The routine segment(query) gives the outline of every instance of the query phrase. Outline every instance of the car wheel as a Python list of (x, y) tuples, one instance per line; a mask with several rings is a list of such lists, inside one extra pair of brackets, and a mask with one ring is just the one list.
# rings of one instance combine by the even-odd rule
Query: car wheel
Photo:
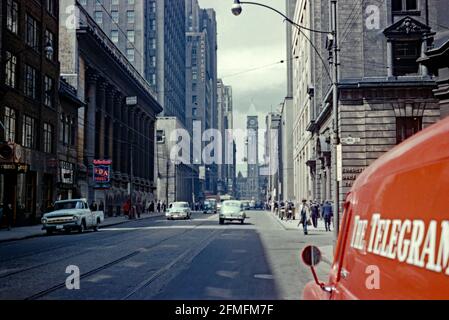
[(219, 224), (222, 225), (224, 224), (224, 219), (219, 219)]
[(78, 233), (82, 233), (84, 232), (86, 228), (85, 223), (86, 222), (82, 221), (78, 231), (80, 232)]
[(244, 224), (244, 220), (241, 220), (241, 224), (243, 225)]

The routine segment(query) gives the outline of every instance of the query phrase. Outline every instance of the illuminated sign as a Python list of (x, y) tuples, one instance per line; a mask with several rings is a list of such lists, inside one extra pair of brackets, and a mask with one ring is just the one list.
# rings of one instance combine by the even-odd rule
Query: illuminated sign
[(110, 178), (112, 161), (110, 160), (94, 160), (93, 163), (94, 164), (93, 169), (93, 177), (96, 189), (108, 189), (111, 187), (110, 182)]

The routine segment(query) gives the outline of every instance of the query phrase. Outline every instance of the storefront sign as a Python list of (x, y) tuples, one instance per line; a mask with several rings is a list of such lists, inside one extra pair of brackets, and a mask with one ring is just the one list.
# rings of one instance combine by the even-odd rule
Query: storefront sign
[(16, 164), (12, 163), (8, 164), (6, 163), (2, 163), (4, 164), (0, 164), (0, 171), (6, 173), (27, 173), (29, 170), (29, 165), (25, 164)]
[(93, 163), (94, 164), (93, 169), (94, 170), (93, 175), (94, 179), (95, 189), (107, 189), (111, 188), (111, 180), (110, 182), (111, 174), (111, 169), (112, 161), (110, 160), (94, 160)]
[(349, 167), (343, 169), (343, 186), (351, 188), (353, 185), (353, 184), (359, 175), (360, 174), (364, 171), (364, 168), (358, 167)]
[(59, 166), (59, 182), (64, 185), (67, 186), (73, 186), (74, 182), (74, 164), (69, 162), (64, 161), (60, 161)]

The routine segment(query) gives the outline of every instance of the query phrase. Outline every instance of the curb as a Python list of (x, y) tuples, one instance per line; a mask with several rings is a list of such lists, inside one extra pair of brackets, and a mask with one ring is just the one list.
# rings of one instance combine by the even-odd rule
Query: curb
[[(159, 214), (157, 215), (153, 215), (148, 217), (144, 217), (139, 219), (133, 220), (126, 219), (126, 220), (109, 224), (101, 226), (100, 225), (100, 229), (102, 229), (127, 223), (132, 222), (150, 219), (164, 216), (164, 214)], [(4, 243), (17, 241), (35, 238), (40, 237), (45, 235), (45, 232), (40, 232), (34, 234), (23, 236), (19, 236), (14, 238), (4, 239), (0, 239), (0, 243)]]

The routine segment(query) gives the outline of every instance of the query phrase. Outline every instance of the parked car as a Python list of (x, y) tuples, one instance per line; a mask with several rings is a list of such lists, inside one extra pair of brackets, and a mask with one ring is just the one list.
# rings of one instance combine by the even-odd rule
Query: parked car
[(47, 235), (57, 231), (64, 231), (69, 232), (73, 230), (76, 230), (81, 233), (88, 229), (92, 229), (97, 232), (99, 226), (104, 220), (104, 211), (91, 211), (89, 207), (86, 199), (74, 199), (72, 200), (56, 201), (54, 205), (54, 211), (44, 214), (41, 220), (43, 226), (42, 229), (47, 231)]
[(219, 216), (219, 224), (224, 224), (226, 220), (227, 221), (240, 221), (243, 225), (246, 218), (246, 214), (245, 211), (244, 206), (241, 201), (231, 200), (223, 202)]
[(449, 184), (449, 117), (410, 138), (382, 156), (358, 177), (344, 202), (341, 226), (333, 262), (327, 282), (319, 282), (314, 268), (322, 259), (320, 249), (312, 246), (306, 247), (302, 253), (304, 263), (311, 268), (315, 281), (306, 285), (304, 292), (304, 299), (342, 300), (351, 299), (374, 300), (449, 300), (449, 208), (448, 204)]
[(191, 219), (191, 209), (189, 203), (185, 202), (173, 202), (169, 207), (166, 213), (166, 216), (167, 220), (182, 219)]

